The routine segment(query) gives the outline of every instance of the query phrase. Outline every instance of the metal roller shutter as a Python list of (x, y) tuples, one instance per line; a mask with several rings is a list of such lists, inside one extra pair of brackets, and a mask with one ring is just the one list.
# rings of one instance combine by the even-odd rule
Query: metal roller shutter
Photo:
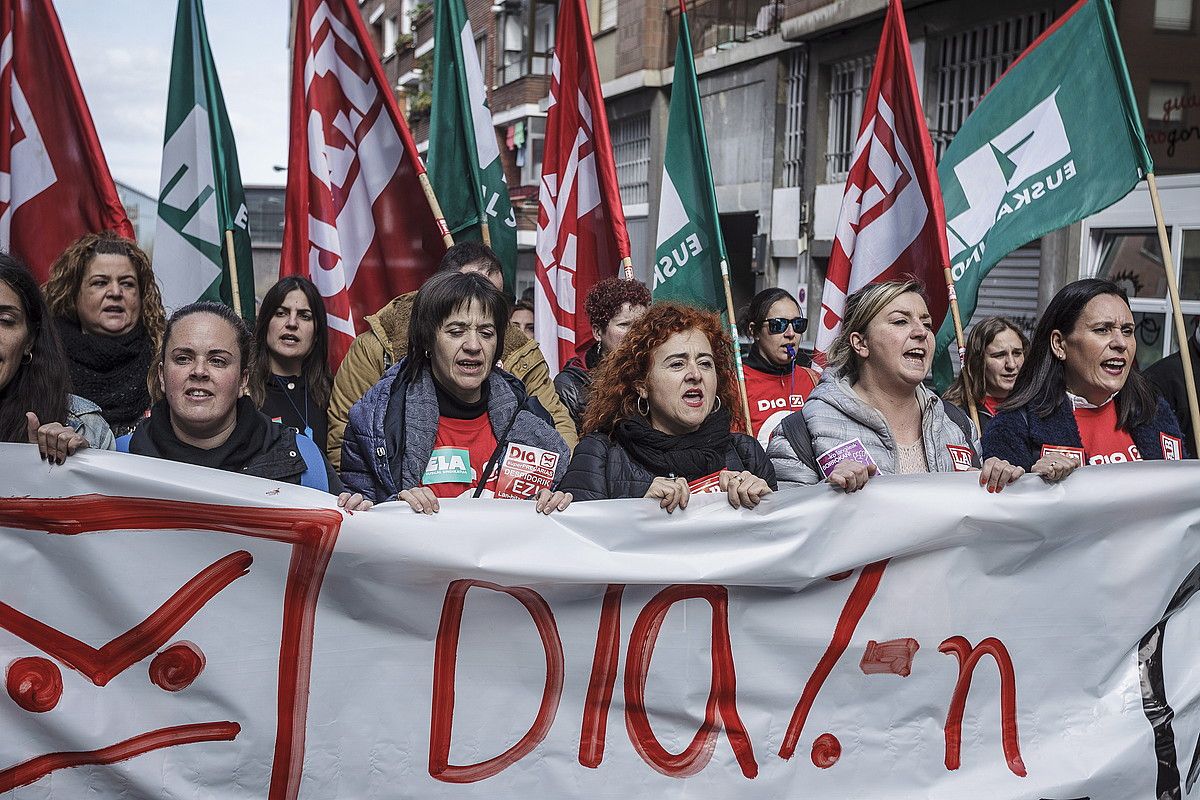
[(1038, 298), (1040, 263), (1040, 240), (1015, 250), (994, 266), (980, 286), (977, 307), (972, 319), (973, 323), (991, 316), (1005, 316), (1012, 320), (1030, 336), (1038, 316)]

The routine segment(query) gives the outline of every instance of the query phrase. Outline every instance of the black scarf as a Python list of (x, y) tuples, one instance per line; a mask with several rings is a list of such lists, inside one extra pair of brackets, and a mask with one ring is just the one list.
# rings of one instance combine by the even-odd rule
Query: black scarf
[(683, 477), (690, 481), (713, 474), (726, 466), (727, 454), (732, 444), (731, 418), (728, 410), (723, 408), (711, 412), (697, 430), (689, 434), (672, 435), (656, 430), (643, 417), (621, 420), (614, 428), (613, 435), (617, 442), (638, 462), (655, 476), (668, 477)]
[(795, 361), (793, 361), (781, 366), (773, 363), (763, 357), (757, 345), (750, 347), (750, 351), (744, 361), (745, 365), (758, 371), (769, 375), (782, 376), (790, 375), (793, 371), (795, 367)]
[(150, 405), (150, 398), (146, 384), (148, 372), (153, 358), (152, 343), (143, 325), (139, 323), (129, 333), (113, 337), (95, 335), (82, 331), (78, 323), (62, 318), (56, 318), (57, 328), (67, 356), (73, 393), (92, 401), (101, 408), (104, 419), (116, 429), (134, 425)]
[[(149, 420), (141, 426), (131, 441), (130, 451), (137, 454), (152, 455), (173, 461), (229, 471), (239, 472), (263, 450), (268, 431), (268, 419), (255, 409), (252, 399), (244, 396), (237, 401), (237, 420), (234, 431), (224, 443), (212, 449), (202, 449), (180, 441), (171, 425), (169, 407), (165, 399), (155, 403)], [(143, 444), (138, 441), (143, 430), (151, 441)]]

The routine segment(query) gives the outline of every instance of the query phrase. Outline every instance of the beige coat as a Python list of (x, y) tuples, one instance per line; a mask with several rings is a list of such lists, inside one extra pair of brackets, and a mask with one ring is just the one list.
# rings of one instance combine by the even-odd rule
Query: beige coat
[[(342, 442), (351, 407), (381, 378), (387, 367), (403, 358), (407, 351), (408, 331), (415, 291), (396, 298), (378, 312), (365, 318), (371, 329), (355, 338), (338, 370), (333, 385), (328, 414), (329, 430), (327, 451), (329, 462), (340, 471)], [(537, 399), (554, 420), (556, 429), (572, 450), (578, 439), (574, 423), (557, 395), (544, 358), (537, 344), (512, 325), (505, 333), (505, 346), (501, 360), (505, 369), (523, 383), (529, 394)]]

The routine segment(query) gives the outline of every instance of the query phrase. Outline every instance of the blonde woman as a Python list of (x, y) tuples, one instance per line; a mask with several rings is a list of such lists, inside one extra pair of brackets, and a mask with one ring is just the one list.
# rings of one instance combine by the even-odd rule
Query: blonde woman
[(108, 232), (82, 236), (55, 260), (44, 292), (67, 358), (73, 392), (99, 406), (103, 416), (118, 437), (131, 431), (151, 405), (148, 381), (151, 365), (161, 344), (166, 318), (148, 255), (134, 242)]
[(935, 348), (932, 322), (920, 283), (909, 280), (868, 285), (849, 296), (841, 332), (827, 354), (828, 366), (802, 409), (789, 416), (771, 438), (768, 450), (781, 485), (811, 485), (823, 480), (848, 492), (859, 490), (875, 474), (904, 474), (980, 470), (980, 484), (994, 493), (1015, 480), (1025, 471), (997, 458), (980, 464), (977, 432), (962, 412), (944, 403), (922, 383), (929, 370)]

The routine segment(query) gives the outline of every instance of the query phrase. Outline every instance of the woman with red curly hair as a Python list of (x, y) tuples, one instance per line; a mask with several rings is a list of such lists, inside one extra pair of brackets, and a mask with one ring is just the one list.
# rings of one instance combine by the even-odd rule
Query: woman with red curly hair
[(764, 495), (777, 488), (774, 470), (757, 439), (731, 429), (742, 414), (731, 343), (717, 315), (676, 304), (653, 305), (632, 327), (619, 348), (604, 358), (595, 374), (584, 420), (584, 435), (557, 490), (571, 493), (575, 500), (646, 497), (656, 499), (669, 513), (687, 506), (691, 493), (725, 492), (732, 507), (754, 508)]
[(603, 356), (616, 351), (635, 321), (643, 315), (651, 304), (651, 293), (641, 281), (613, 278), (603, 280), (594, 285), (586, 297), (585, 308), (596, 341), (581, 358), (577, 356), (569, 360), (553, 381), (561, 400), (575, 422), (577, 430), (582, 435), (583, 420), (594, 370)]

